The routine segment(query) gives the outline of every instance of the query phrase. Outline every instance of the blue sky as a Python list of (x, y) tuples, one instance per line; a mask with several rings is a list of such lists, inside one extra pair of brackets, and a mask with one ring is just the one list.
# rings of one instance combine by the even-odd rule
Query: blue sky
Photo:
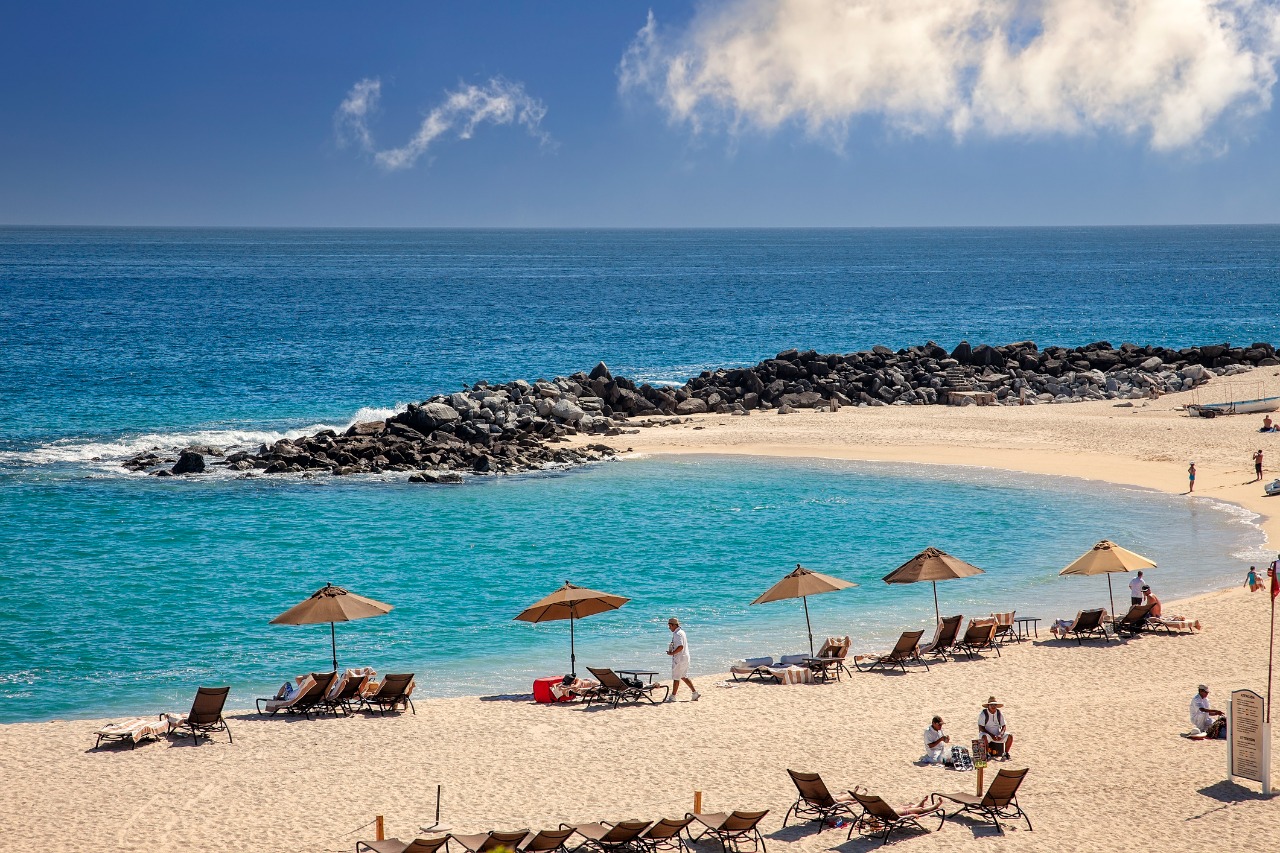
[[(0, 224), (356, 226), (840, 226), (1280, 222), (1280, 121), (1271, 105), (1280, 32), (1276, 0), (1245, 0), (1247, 16), (1227, 21), (1218, 0), (1134, 0), (1134, 17), (1111, 21), (1099, 0), (903, 0), (898, 3), (725, 0), (712, 3), (614, 3), (10, 4), (0, 30)], [(377, 82), (378, 101), (357, 119), (338, 121), (340, 107), (361, 81)], [(378, 156), (405, 147), (433, 111), (440, 129), (417, 159)]]

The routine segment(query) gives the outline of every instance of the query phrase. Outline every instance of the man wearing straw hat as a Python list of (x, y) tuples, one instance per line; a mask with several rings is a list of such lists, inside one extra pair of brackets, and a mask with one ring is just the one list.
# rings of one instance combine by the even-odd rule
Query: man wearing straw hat
[(990, 696), (978, 717), (978, 724), (983, 748), (991, 755), (991, 744), (1000, 744), (1003, 752), (1003, 760), (1009, 760), (1013, 737), (1008, 729), (1006, 720), (999, 709), (1004, 706), (996, 701), (996, 696)]
[(673, 687), (665, 702), (674, 702), (681, 683), (687, 684), (691, 692), (691, 700), (696, 702), (700, 699), (700, 695), (693, 683), (687, 676), (690, 660), (687, 636), (676, 617), (670, 617), (668, 626), (672, 633), (667, 652), (671, 659)]

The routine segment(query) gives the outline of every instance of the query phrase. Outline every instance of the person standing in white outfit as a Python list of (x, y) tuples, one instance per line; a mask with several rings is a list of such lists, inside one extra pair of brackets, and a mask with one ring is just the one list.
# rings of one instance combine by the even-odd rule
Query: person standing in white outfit
[(692, 682), (687, 676), (690, 660), (687, 636), (676, 617), (670, 617), (668, 626), (672, 633), (667, 653), (671, 657), (672, 675), (673, 684), (671, 692), (665, 701), (670, 702), (674, 701), (681, 683), (687, 684), (692, 694), (692, 701), (700, 700), (700, 694)]

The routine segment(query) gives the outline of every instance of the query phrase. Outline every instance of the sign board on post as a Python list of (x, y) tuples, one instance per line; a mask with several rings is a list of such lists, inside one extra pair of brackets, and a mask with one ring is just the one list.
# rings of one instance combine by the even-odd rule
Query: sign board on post
[(1264, 795), (1270, 795), (1270, 726), (1266, 719), (1264, 698), (1252, 690), (1243, 689), (1232, 692), (1228, 708), (1228, 781), (1235, 777), (1256, 781), (1262, 784)]

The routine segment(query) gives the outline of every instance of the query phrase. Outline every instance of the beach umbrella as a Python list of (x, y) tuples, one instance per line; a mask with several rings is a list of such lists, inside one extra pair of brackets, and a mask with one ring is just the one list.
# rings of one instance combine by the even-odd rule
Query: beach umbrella
[(908, 584), (926, 581), (932, 582), (936, 618), (941, 622), (936, 589), (936, 582), (973, 576), (984, 573), (983, 570), (934, 547), (929, 547), (883, 578), (886, 584)]
[(574, 642), (574, 623), (576, 619), (617, 609), (630, 600), (624, 597), (576, 586), (566, 581), (563, 587), (529, 607), (516, 616), (514, 620), (535, 623), (568, 619), (570, 623), (571, 655), (571, 673), (576, 675), (576, 658)]
[(799, 598), (803, 601), (811, 655), (814, 653), (812, 629), (807, 604), (807, 596), (837, 591), (841, 589), (859, 586), (858, 584), (806, 569), (797, 563), (796, 569), (788, 574), (750, 603), (753, 605), (776, 601)]
[(331, 645), (334, 669), (337, 670), (335, 622), (343, 622), (383, 615), (391, 610), (392, 606), (350, 592), (344, 588), (328, 583), (308, 598), (271, 620), (269, 624), (303, 625), (329, 622), (331, 629)]
[(1113, 618), (1115, 613), (1113, 592), (1110, 574), (1142, 570), (1156, 568), (1156, 563), (1145, 557), (1115, 544), (1108, 540), (1102, 540), (1095, 544), (1091, 549), (1069, 565), (1060, 571), (1060, 575), (1107, 575), (1109, 597)]

